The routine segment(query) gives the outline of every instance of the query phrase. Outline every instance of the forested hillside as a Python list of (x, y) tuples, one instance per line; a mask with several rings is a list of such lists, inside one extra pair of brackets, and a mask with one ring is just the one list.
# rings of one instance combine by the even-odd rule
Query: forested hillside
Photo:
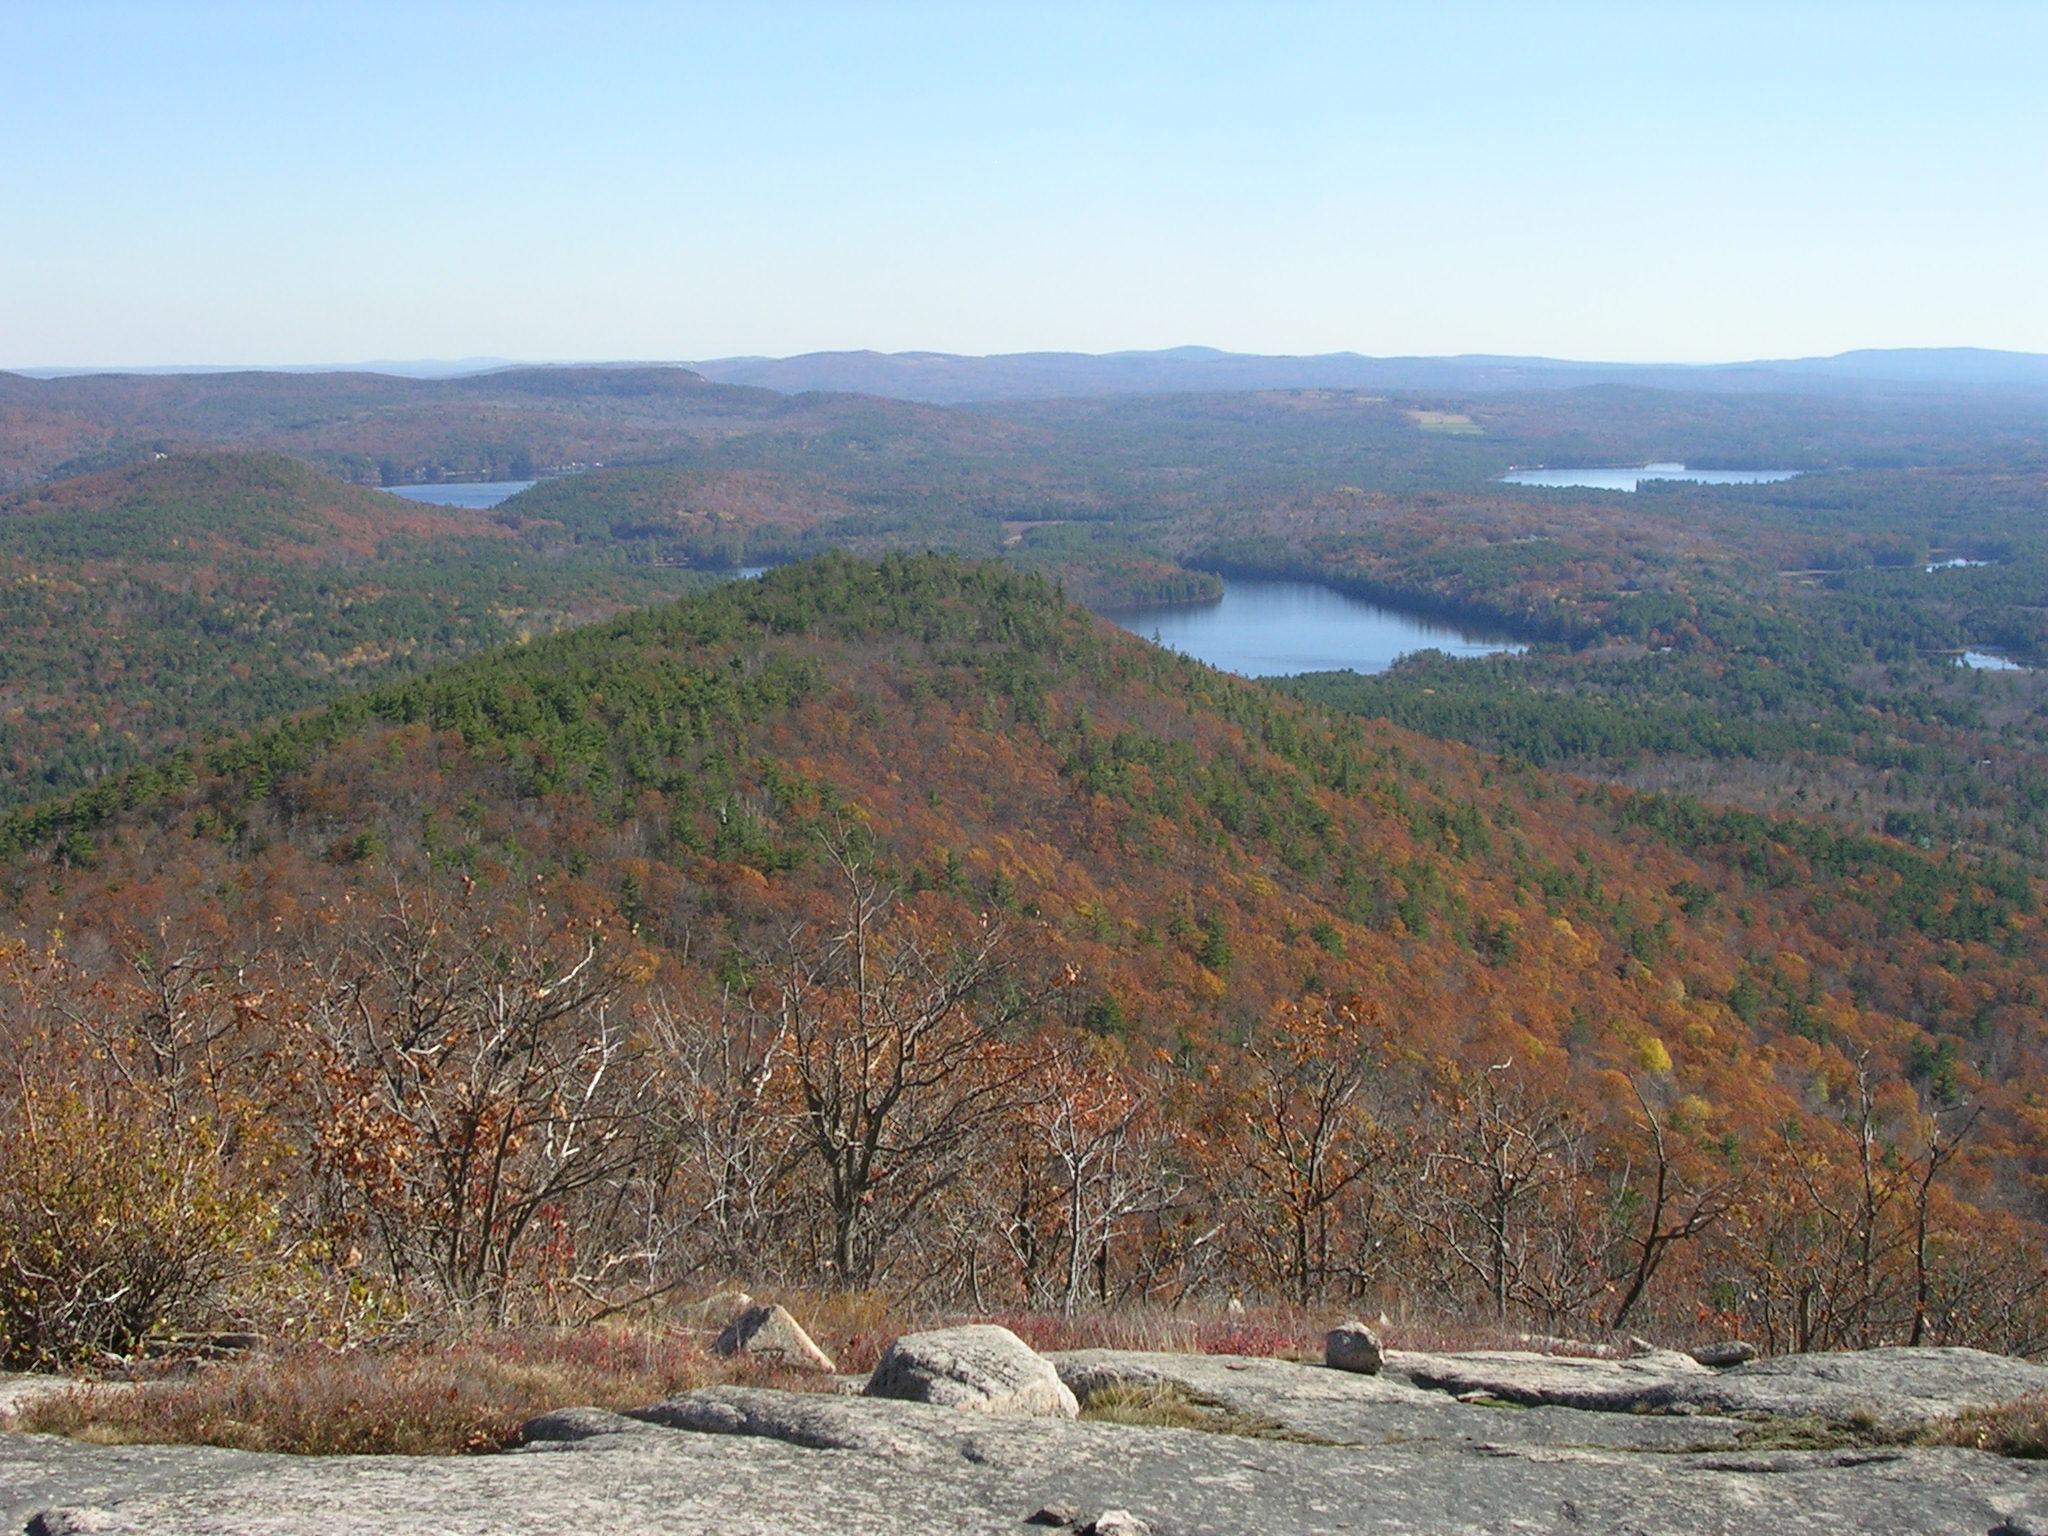
[(942, 557), (827, 558), (356, 694), (324, 710), (171, 758), (0, 822), (0, 892), (22, 944), (10, 950), (8, 1157), (32, 1164), (50, 1137), (114, 1146), (90, 1208), (177, 1252), (181, 1305), (321, 1327), (410, 1308), (507, 1317), (701, 1274), (885, 1284), (929, 1300), (1043, 1304), (1234, 1290), (1506, 1317), (1558, 1331), (1654, 1318), (1668, 1333), (1733, 1326), (1776, 1346), (1918, 1339), (2040, 1347), (2044, 931), (2038, 882), (2012, 869), (1879, 838), (1577, 782), (1289, 699), (1152, 649), (1067, 606), (1042, 579)]
[(422, 504), (344, 484), (281, 455), (201, 450), (0, 496), (0, 806), (80, 786), (171, 746), (306, 706), (351, 686), (676, 593), (706, 580), (683, 571), (634, 567), (610, 549), (573, 549), (553, 526)]

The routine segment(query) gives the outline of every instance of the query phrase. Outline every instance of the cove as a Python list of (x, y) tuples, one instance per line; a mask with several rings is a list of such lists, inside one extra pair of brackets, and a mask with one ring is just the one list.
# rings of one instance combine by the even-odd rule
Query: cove
[(1103, 608), (1100, 616), (1135, 634), (1220, 669), (1247, 677), (1289, 676), (1307, 672), (1349, 669), (1361, 673), (1383, 672), (1402, 656), (1433, 647), (1457, 658), (1521, 651), (1524, 646), (1503, 636), (1481, 633), (1375, 603), (1312, 582), (1232, 577), (1226, 583), (1222, 597), (1214, 602), (1140, 608)]

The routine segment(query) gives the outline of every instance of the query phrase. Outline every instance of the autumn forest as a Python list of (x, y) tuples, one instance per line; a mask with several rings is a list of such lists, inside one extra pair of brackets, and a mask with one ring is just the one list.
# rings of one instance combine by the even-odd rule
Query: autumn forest
[[(0, 1366), (93, 1362), (223, 1328), (310, 1341), (607, 1317), (726, 1282), (877, 1294), (922, 1312), (990, 1316), (1268, 1302), (1548, 1335), (1751, 1339), (1770, 1352), (1912, 1342), (2048, 1350), (2048, 406), (2027, 393), (1688, 391), (1661, 382), (1454, 390), (1303, 388), (919, 401), (717, 382), (678, 368), (553, 368), (418, 381), (364, 373), (0, 378)], [(1254, 682), (1145, 643), (1094, 610), (1205, 601), (1252, 577), (1284, 577), (1519, 637), (1520, 651)], [(1633, 492), (1504, 483), (1509, 469), (1660, 463), (1797, 470), (1762, 485), (1653, 480)], [(396, 497), (386, 485), (532, 481), (483, 509)]]

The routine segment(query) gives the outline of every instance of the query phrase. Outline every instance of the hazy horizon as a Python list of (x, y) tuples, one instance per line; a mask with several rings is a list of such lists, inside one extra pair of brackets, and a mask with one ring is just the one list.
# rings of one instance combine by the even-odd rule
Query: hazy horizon
[(1052, 347), (1026, 347), (1003, 353), (963, 353), (928, 347), (877, 348), (873, 347), (815, 348), (786, 353), (740, 352), (694, 358), (565, 356), (523, 357), (484, 354), (462, 357), (417, 356), (323, 361), (112, 363), (37, 362), (0, 366), (0, 371), (33, 377), (131, 373), (298, 372), (370, 372), (449, 376), (525, 367), (689, 367), (729, 362), (790, 360), (808, 356), (860, 355), (956, 357), (977, 360), (1014, 356), (1074, 356), (1078, 357), (1157, 356), (1177, 352), (1213, 352), (1224, 357), (1356, 357), (1370, 361), (1454, 361), (1489, 359), (1594, 367), (1712, 369), (1753, 365), (1811, 362), (1858, 354), (1967, 352), (2019, 358), (2048, 358), (2048, 352), (1958, 344), (1919, 347), (1857, 346), (1829, 354), (1736, 356), (1689, 360), (1649, 357), (1576, 357), (1505, 353), (1493, 350), (1372, 354), (1349, 348), (1333, 348), (1314, 353), (1246, 353), (1186, 341), (1155, 348), (1120, 348), (1097, 351)]
[(1929, 346), (2048, 352), (2032, 257), (2048, 243), (2048, 96), (2038, 86), (2048, 7), (2029, 4), (1418, 5), (776, 6), (366, 4), (326, 13), (230, 3), (26, 3), (10, 7), (10, 46), (0, 64), (1, 197), (17, 236), (0, 249), (0, 368), (315, 367), (321, 358), (775, 358), (814, 351), (1109, 352), (1201, 344), (1256, 354), (1497, 355), (1700, 363)]

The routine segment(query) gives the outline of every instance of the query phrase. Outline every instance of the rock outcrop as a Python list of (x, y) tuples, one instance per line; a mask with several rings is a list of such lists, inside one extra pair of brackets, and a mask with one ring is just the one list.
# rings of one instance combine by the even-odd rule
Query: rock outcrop
[(1861, 1351), (1781, 1356), (1717, 1370), (1675, 1351), (1657, 1351), (1620, 1360), (1584, 1359), (1503, 1351), (1442, 1355), (1389, 1352), (1386, 1365), (1419, 1385), (1455, 1394), (1472, 1393), (1523, 1406), (1549, 1405), (1600, 1412), (1705, 1414), (1803, 1419), (1841, 1425), (1859, 1421), (1896, 1429), (2048, 1391), (2048, 1367), (1972, 1349), (1895, 1347)]
[(791, 1314), (778, 1304), (749, 1306), (725, 1328), (713, 1345), (715, 1352), (725, 1356), (744, 1354), (787, 1366), (830, 1374), (837, 1370), (833, 1361), (810, 1337)]
[[(0, 1531), (92, 1532), (123, 1536), (360, 1536), (408, 1529), (448, 1536), (523, 1536), (601, 1530), (608, 1536), (670, 1536), (681, 1530), (742, 1531), (754, 1536), (837, 1536), (846, 1530), (1008, 1536), (1035, 1529), (1152, 1531), (1153, 1536), (1324, 1536), (1337, 1532), (1414, 1536), (1631, 1531), (1646, 1536), (1906, 1536), (1910, 1533), (2048, 1533), (2048, 1464), (1813, 1428), (1845, 1410), (1901, 1426), (1924, 1424), (1959, 1405), (2042, 1389), (2043, 1368), (1963, 1350), (1883, 1350), (1860, 1355), (1787, 1357), (1715, 1371), (1665, 1358), (1570, 1362), (1514, 1350), (1480, 1358), (1387, 1353), (1376, 1377), (1280, 1360), (1088, 1351), (1034, 1359), (1094, 1391), (1112, 1382), (1174, 1383), (1184, 1398), (1219, 1405), (1233, 1433), (974, 1412), (924, 1402), (726, 1387), (685, 1394), (633, 1416), (569, 1409), (535, 1420), (517, 1451), (462, 1458), (297, 1458), (191, 1447), (96, 1446), (43, 1436), (0, 1434)], [(1467, 1405), (1433, 1381), (1488, 1381), (1483, 1399)], [(1559, 1396), (1616, 1407), (1564, 1406)]]
[(863, 1395), (929, 1404), (987, 1414), (1074, 1418), (1080, 1413), (1074, 1393), (1062, 1382), (1055, 1368), (1008, 1329), (996, 1325), (978, 1324), (905, 1335), (890, 1345), (867, 1382)]

